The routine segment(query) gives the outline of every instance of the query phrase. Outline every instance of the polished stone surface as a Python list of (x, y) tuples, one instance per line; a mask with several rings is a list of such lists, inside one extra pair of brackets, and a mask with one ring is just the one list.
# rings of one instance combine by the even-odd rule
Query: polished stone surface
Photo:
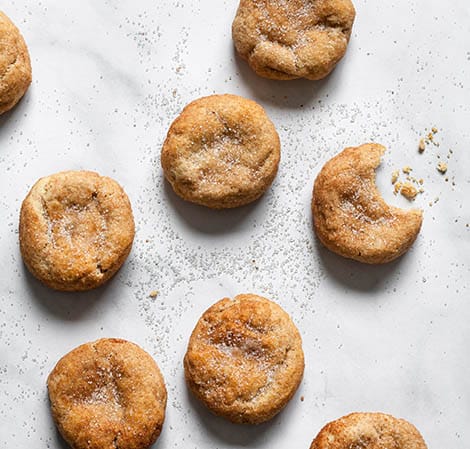
[[(34, 81), (25, 98), (14, 110), (0, 117), (0, 430), (0, 448), (61, 448), (66, 446), (56, 432), (48, 408), (45, 380), (58, 358), (80, 343), (106, 336), (122, 337), (138, 343), (156, 358), (167, 381), (169, 396), (166, 424), (156, 448), (306, 448), (324, 423), (353, 411), (384, 411), (410, 420), (421, 430), (430, 448), (469, 448), (470, 440), (470, 360), (468, 356), (470, 309), (470, 175), (470, 7), (467, 1), (416, 0), (389, 2), (356, 1), (357, 17), (348, 54), (329, 78), (319, 82), (300, 81), (278, 82), (259, 78), (233, 52), (230, 29), (237, 1), (126, 0), (38, 1), (14, 0), (1, 6), (20, 28), (31, 50)], [(286, 409), (271, 422), (257, 427), (235, 426), (211, 415), (190, 396), (184, 385), (182, 360), (190, 333), (199, 315), (217, 299), (245, 292), (260, 293), (280, 303), (292, 316), (303, 336), (307, 367), (301, 388)], [(18, 249), (18, 218), (21, 201), (38, 177), (67, 169), (91, 169), (119, 180), (131, 198), (138, 229), (134, 248), (122, 271), (103, 289), (79, 294), (56, 293), (42, 286), (25, 271)], [(158, 156), (169, 125), (186, 103), (200, 96), (227, 91), (260, 101), (278, 128), (283, 146), (280, 172), (270, 191), (255, 204), (231, 211), (211, 211), (181, 201), (163, 180)], [(376, 268), (345, 260), (318, 246), (311, 228), (310, 203), (313, 180), (324, 162), (343, 148), (373, 140), (389, 147), (377, 179), (384, 196), (392, 203), (409, 207), (407, 201), (392, 194), (391, 171), (410, 164), (413, 176), (424, 179), (425, 192), (413, 203), (426, 211), (422, 232), (410, 253), (394, 263)], [(417, 142), (436, 125), (436, 142), (419, 155)], [(449, 171), (443, 176), (435, 169), (439, 160), (448, 160)]]

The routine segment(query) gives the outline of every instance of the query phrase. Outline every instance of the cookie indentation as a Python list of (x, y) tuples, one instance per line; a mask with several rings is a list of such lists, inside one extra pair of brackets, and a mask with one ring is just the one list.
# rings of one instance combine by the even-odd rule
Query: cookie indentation
[(303, 375), (304, 361), (300, 335), (288, 315), (279, 306), (264, 298), (254, 295), (239, 295), (233, 299), (225, 298), (216, 303), (203, 314), (191, 336), (184, 362), (186, 379), (190, 389), (210, 410), (234, 422), (245, 423), (260, 423), (270, 419), (281, 411), (296, 391)]
[(261, 106), (252, 101), (232, 95), (215, 95), (197, 100), (188, 105), (171, 126), (162, 149), (161, 161), (165, 176), (177, 194), (186, 200), (213, 208), (228, 208), (237, 207), (253, 201), (262, 195), (271, 184), (277, 172), (280, 155), (280, 144), (277, 132)]
[(232, 28), (232, 34), (236, 49), (242, 58), (246, 60), (258, 75), (273, 79), (286, 80), (300, 78), (315, 80), (323, 78), (329, 74), (345, 53), (350, 37), (355, 16), (355, 10), (350, 0), (241, 0)]
[(33, 187), (23, 203), (20, 216), (20, 246), (25, 264), (36, 277), (52, 288), (69, 291), (95, 288), (108, 280), (120, 267), (130, 252), (134, 235), (134, 224), (132, 212), (128, 197), (115, 181), (92, 172), (77, 171), (75, 172), (62, 172), (39, 180)]

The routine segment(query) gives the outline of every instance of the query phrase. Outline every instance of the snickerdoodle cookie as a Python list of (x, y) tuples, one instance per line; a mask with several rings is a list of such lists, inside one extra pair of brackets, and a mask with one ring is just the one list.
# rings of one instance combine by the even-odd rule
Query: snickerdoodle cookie
[(422, 210), (405, 210), (390, 206), (382, 198), (375, 184), (375, 170), (380, 163), (381, 156), (385, 150), (383, 146), (376, 144), (365, 144), (360, 146), (346, 149), (326, 163), (315, 180), (312, 203), (313, 222), (316, 233), (321, 242), (330, 250), (345, 257), (371, 264), (379, 264), (389, 262), (404, 254), (414, 242), (420, 230), (423, 218)]
[(356, 11), (350, 0), (241, 0), (232, 28), (232, 34), (236, 49), (258, 75), (268, 78), (282, 80), (301, 78), (316, 80), (326, 77), (345, 54), (350, 37)]
[(300, 334), (287, 313), (276, 304), (264, 298), (251, 294), (237, 295), (234, 299), (225, 298), (219, 301), (208, 309), (199, 320), (191, 336), (184, 362), (186, 381), (191, 391), (214, 413), (235, 422), (255, 424), (267, 421), (279, 413), (292, 397), (300, 384), (304, 369), (304, 359)]
[(154, 443), (160, 434), (164, 420), (167, 396), (164, 380), (157, 365), (150, 355), (133, 343), (119, 339), (102, 339), (97, 341), (81, 345), (61, 358), (49, 376), (47, 383), (53, 418), (61, 434), (73, 449), (145, 449)]
[(130, 252), (134, 236), (134, 221), (129, 199), (118, 183), (111, 179), (88, 171), (65, 171), (40, 179), (33, 187), (23, 202), (20, 215), (19, 235), (21, 252), (26, 265), (33, 275), (51, 288), (66, 291), (76, 291), (92, 289), (101, 285), (111, 278), (121, 266)]
[(186, 200), (212, 208), (231, 208), (241, 206), (256, 200), (268, 189), (276, 175), (280, 157), (280, 140), (275, 128), (262, 107), (253, 101), (234, 95), (214, 95), (196, 100), (185, 107), (181, 114), (173, 123), (170, 128), (162, 149), (161, 161), (165, 176), (177, 194)]
[(358, 448), (365, 449), (428, 449), (422, 437), (416, 428), (408, 422), (383, 413), (352, 413), (328, 424), (323, 428), (312, 443), (309, 449), (347, 449)]
[(17, 27), (12, 22), (1, 10), (0, 13), (0, 114), (2, 114), (15, 106), (23, 96), (31, 83), (32, 79), (32, 73), (29, 53), (25, 42)]

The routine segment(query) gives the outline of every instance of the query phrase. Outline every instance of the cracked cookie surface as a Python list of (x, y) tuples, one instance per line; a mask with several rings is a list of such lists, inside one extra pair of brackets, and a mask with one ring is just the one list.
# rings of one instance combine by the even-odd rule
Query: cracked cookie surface
[(4, 13), (0, 10), (0, 115), (14, 107), (23, 96), (31, 83), (32, 77), (31, 63), (29, 53), (25, 42), (18, 29)]
[(232, 27), (232, 35), (236, 50), (249, 64), (258, 75), (271, 79), (288, 80), (299, 78), (318, 80), (327, 76), (345, 54), (350, 37), (355, 16), (355, 9), (350, 0), (241, 0)]
[(187, 105), (171, 126), (161, 152), (161, 161), (165, 177), (179, 196), (188, 201), (212, 208), (231, 208), (241, 206), (256, 200), (269, 188), (277, 173), (280, 157), (280, 143), (277, 131), (262, 107), (253, 101), (237, 96), (236, 95), (215, 95), (198, 99)]
[(131, 249), (134, 236), (134, 221), (129, 199), (121, 187), (113, 180), (88, 171), (69, 171), (59, 173), (40, 179), (33, 187), (23, 202), (20, 214), (19, 236), (21, 253), (25, 264), (34, 276), (50, 287), (58, 290), (69, 291), (87, 290), (100, 286), (112, 277), (125, 261)]
[(352, 413), (330, 423), (323, 427), (312, 443), (309, 449), (428, 449), (422, 437), (416, 428), (410, 423), (403, 419), (396, 418), (390, 415), (379, 413)]
[(320, 241), (330, 250), (344, 257), (354, 259), (364, 263), (375, 264), (387, 263), (403, 255), (415, 241), (421, 228), (424, 213), (417, 209), (404, 210), (387, 204), (381, 196), (375, 184), (375, 171), (386, 148), (377, 144), (365, 144), (358, 147), (347, 148), (325, 164), (315, 180), (312, 201), (312, 211), (315, 232)]
[(184, 361), (185, 375), (188, 387), (213, 413), (225, 417), (233, 422), (255, 424), (269, 420), (282, 410), (295, 393), (302, 379), (304, 368), (304, 359), (300, 334), (288, 314), (276, 304), (262, 297), (251, 294), (242, 294), (232, 299), (224, 298), (209, 308), (201, 317), (191, 335)]
[(163, 378), (157, 365), (151, 356), (138, 346), (130, 342), (119, 339), (102, 339), (97, 341), (81, 345), (62, 357), (49, 375), (47, 382), (52, 414), (61, 435), (75, 449), (145, 449), (154, 443), (160, 434), (164, 422), (167, 394)]

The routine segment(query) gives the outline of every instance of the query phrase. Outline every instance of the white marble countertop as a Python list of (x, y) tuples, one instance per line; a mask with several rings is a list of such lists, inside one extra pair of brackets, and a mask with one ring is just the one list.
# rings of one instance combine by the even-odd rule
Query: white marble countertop
[[(348, 54), (331, 76), (320, 82), (278, 82), (258, 78), (233, 52), (230, 28), (238, 1), (123, 0), (41, 1), (12, 0), (2, 7), (20, 28), (31, 51), (34, 81), (24, 100), (11, 112), (0, 117), (0, 362), (0, 448), (64, 448), (50, 416), (45, 380), (57, 360), (76, 345), (102, 337), (122, 337), (138, 343), (155, 357), (165, 376), (169, 394), (167, 417), (157, 448), (307, 448), (324, 423), (353, 411), (384, 411), (414, 422), (432, 449), (470, 447), (470, 300), (469, 284), (470, 274), (470, 6), (466, 0), (399, 0), (395, 2), (356, 1), (357, 17)], [(267, 424), (255, 427), (235, 426), (213, 416), (191, 398), (184, 385), (182, 360), (189, 335), (202, 312), (217, 299), (243, 292), (259, 293), (280, 303), (292, 316), (302, 332), (307, 365), (302, 386), (285, 411)], [(106, 287), (82, 294), (56, 293), (42, 286), (25, 271), (18, 249), (18, 211), (24, 197), (38, 177), (67, 169), (91, 169), (119, 180), (131, 198), (138, 228), (134, 248), (125, 266)], [(158, 157), (168, 126), (185, 104), (198, 97), (213, 93), (236, 93), (261, 102), (276, 125), (283, 145), (280, 172), (268, 194), (253, 205), (219, 213), (191, 205), (178, 199), (163, 180)], [(415, 176), (424, 178), (425, 192), (414, 203), (426, 211), (423, 229), (413, 249), (396, 263), (372, 268), (338, 257), (317, 245), (312, 231), (309, 205), (313, 180), (324, 162), (343, 148), (373, 140), (389, 147), (378, 175), (379, 186), (389, 202), (410, 207), (405, 200), (393, 196), (389, 177), (393, 169), (411, 164)], [(419, 138), (436, 125), (439, 147), (430, 146), (422, 156), (417, 150)], [(448, 182), (436, 170), (439, 155), (445, 159), (450, 151)], [(158, 298), (148, 297), (152, 290), (159, 290)]]

